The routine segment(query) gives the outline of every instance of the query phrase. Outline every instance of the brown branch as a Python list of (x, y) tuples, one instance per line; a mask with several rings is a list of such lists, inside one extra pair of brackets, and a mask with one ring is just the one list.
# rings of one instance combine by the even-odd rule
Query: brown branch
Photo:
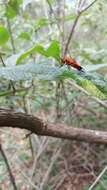
[(75, 30), (75, 28), (77, 24), (81, 14), (80, 12), (76, 17), (75, 19), (72, 27), (69, 35), (67, 41), (64, 52), (64, 54), (65, 56), (69, 48), (69, 45), (70, 43)]
[(15, 128), (26, 129), (38, 135), (55, 137), (60, 138), (62, 138), (72, 140), (82, 141), (94, 143), (98, 143), (107, 144), (107, 132), (105, 131), (100, 131), (87, 129), (81, 128), (76, 128), (69, 126), (69, 127), (63, 124), (47, 124), (43, 122), (44, 121), (40, 119), (31, 115), (30, 115), (23, 113), (18, 113), (14, 111), (7, 109), (0, 109), (0, 127), (11, 127)]

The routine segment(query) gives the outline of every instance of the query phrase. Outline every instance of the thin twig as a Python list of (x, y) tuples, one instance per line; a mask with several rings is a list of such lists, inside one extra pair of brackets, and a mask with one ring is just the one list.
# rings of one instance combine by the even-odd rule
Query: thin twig
[[(9, 31), (11, 43), (13, 54), (17, 53), (16, 52), (16, 49), (14, 44), (14, 40), (12, 31), (10, 21), (8, 17), (9, 16), (6, 16), (8, 29)], [(15, 88), (14, 82), (10, 80), (10, 84), (12, 88), (14, 93), (15, 93), (16, 89)], [(7, 9), (7, 3), (5, 3), (5, 9)]]
[(16, 94), (20, 92), (27, 92), (30, 88), (31, 90), (31, 86), (29, 87), (17, 89), (15, 89), (15, 92), (12, 90), (5, 91), (0, 93), (0, 97), (7, 96), (14, 94)]
[(62, 11), (61, 20), (61, 31), (62, 29), (61, 36), (61, 53), (62, 57), (64, 54), (65, 40), (65, 0), (63, 0), (63, 5), (62, 9), (61, 13)]
[(66, 55), (67, 51), (68, 51), (69, 45), (71, 41), (72, 37), (74, 33), (75, 28), (80, 17), (81, 13), (79, 13), (74, 21), (74, 22), (69, 35), (67, 41), (64, 52), (64, 55)]
[[(27, 92), (25, 95), (24, 93), (23, 100), (23, 108), (26, 114), (27, 113), (28, 114), (29, 113), (30, 115), (31, 111), (30, 106), (28, 103), (29, 100), (26, 98)], [(34, 150), (32, 143), (32, 139), (31, 135), (32, 133), (28, 135), (29, 144), (32, 155), (33, 158)]]
[[(104, 189), (102, 190), (107, 190), (107, 188), (103, 182), (104, 181), (99, 180), (99, 185)], [(94, 171), (92, 171), (92, 175), (96, 181), (97, 176), (95, 175)], [(87, 169), (88, 169), (88, 168), (87, 167)]]
[(16, 49), (15, 48), (13, 36), (11, 28), (10, 21), (7, 16), (7, 22), (10, 35), (11, 42), (12, 48), (14, 55), (16, 53)]
[[(12, 31), (10, 21), (8, 17), (6, 17), (7, 21), (7, 24), (10, 36), (11, 44), (13, 53), (15, 54), (16, 53), (16, 49), (14, 44), (14, 40)], [(7, 4), (5, 2), (5, 7), (7, 10)]]
[[(25, 179), (27, 183), (31, 185), (33, 189), (34, 188), (36, 190), (37, 190), (37, 186), (31, 181), (29, 175), (28, 177), (27, 173), (23, 172), (23, 171), (20, 165), (22, 165), (22, 164), (21, 160), (17, 157), (16, 159), (18, 159), (16, 161), (20, 167), (17, 167), (17, 171), (19, 171)], [(12, 161), (11, 160), (11, 162), (12, 162)]]
[(56, 186), (55, 188), (54, 186), (54, 190), (59, 190), (62, 185), (64, 182), (66, 177), (67, 177), (66, 173), (62, 176), (61, 177), (61, 178), (57, 185)]
[(72, 116), (71, 112), (72, 108), (73, 108), (71, 104), (71, 100), (70, 102), (67, 96), (65, 86), (63, 82), (64, 81), (61, 81), (62, 87), (62, 93), (65, 100), (66, 106), (69, 116), (69, 118), (72, 118), (71, 114)]
[(99, 0), (95, 0), (91, 3), (80, 12), (82, 13), (84, 12), (91, 7), (96, 1), (97, 1)]
[(75, 28), (82, 13), (84, 12), (92, 6), (97, 0), (95, 0), (86, 7), (82, 10), (78, 12), (78, 13), (75, 19), (72, 27), (69, 35), (67, 41), (65, 48), (64, 54), (65, 56), (69, 48), (69, 45), (70, 43), (75, 30)]
[(9, 173), (10, 179), (13, 186), (14, 190), (18, 190), (16, 185), (14, 175), (13, 177), (12, 171), (9, 164), (8, 160), (3, 149), (1, 143), (0, 146), (0, 151), (4, 159), (7, 169)]
[(83, 7), (86, 2), (86, 0), (80, 0), (78, 1), (77, 12), (80, 12), (82, 7)]
[(57, 18), (52, 6), (49, 0), (46, 0), (46, 1), (48, 4), (50, 9), (53, 14), (56, 21), (56, 24), (59, 31), (61, 32), (60, 25), (58, 21), (57, 23), (58, 19), (59, 18)]
[(55, 85), (57, 85), (56, 88), (56, 95), (55, 93), (56, 97), (56, 120), (60, 118), (61, 116), (60, 103), (61, 97), (60, 99), (61, 88), (60, 88), (61, 86), (61, 82), (60, 81)]
[(2, 64), (5, 68), (5, 64), (1, 54), (0, 55), (0, 59), (2, 63)]
[(92, 184), (88, 190), (92, 190), (94, 188), (101, 178), (106, 171), (107, 169), (107, 165), (96, 179), (93, 184)]
[(44, 137), (39, 147), (38, 146), (38, 151), (35, 155), (35, 157), (32, 168), (30, 174), (31, 172), (31, 177), (30, 178), (32, 182), (34, 178), (35, 180), (36, 178), (36, 169), (38, 161), (41, 156), (44, 152), (47, 147), (47, 146), (49, 142), (47, 138), (48, 137)]
[(61, 150), (61, 148), (59, 148), (56, 153), (56, 151), (55, 151), (53, 156), (52, 159), (52, 160), (47, 171), (46, 172), (45, 176), (43, 177), (43, 181), (41, 183), (39, 190), (43, 190), (45, 186), (48, 181), (49, 175), (52, 170), (53, 166), (59, 155)]

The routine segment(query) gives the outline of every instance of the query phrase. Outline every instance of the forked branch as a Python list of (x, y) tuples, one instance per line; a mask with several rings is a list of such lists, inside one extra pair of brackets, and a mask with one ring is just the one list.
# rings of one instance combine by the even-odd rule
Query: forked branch
[(97, 1), (99, 0), (95, 0), (92, 2), (87, 6), (78, 12), (78, 13), (75, 19), (73, 24), (69, 35), (65, 46), (64, 54), (65, 56), (69, 48), (69, 45), (70, 43), (75, 30), (75, 28), (77, 24), (79, 19), (82, 14), (83, 13), (89, 9), (96, 1)]

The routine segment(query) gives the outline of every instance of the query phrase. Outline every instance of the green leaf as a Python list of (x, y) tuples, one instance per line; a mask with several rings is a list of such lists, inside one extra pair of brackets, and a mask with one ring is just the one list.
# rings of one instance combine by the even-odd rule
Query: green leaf
[(51, 5), (54, 1), (55, 0), (48, 0), (48, 1)]
[[(37, 20), (36, 19), (35, 29), (36, 31), (41, 28), (46, 27), (49, 23), (50, 25), (49, 19), (45, 18), (41, 18)], [(64, 19), (66, 21), (64, 22), (74, 20), (76, 16), (75, 14), (73, 15), (74, 14), (70, 15), (72, 14), (66, 16), (66, 14)], [(51, 22), (51, 24), (56, 24), (58, 21), (58, 17), (56, 21), (56, 19), (52, 19)]]
[(98, 75), (95, 75), (95, 73), (93, 78), (93, 72), (92, 74), (88, 73), (78, 73), (71, 70), (72, 71), (64, 71), (62, 75), (60, 76), (59, 77), (63, 79), (66, 78), (72, 78), (76, 83), (87, 91), (91, 96), (95, 96), (99, 98), (103, 99), (107, 98), (107, 81), (104, 80), (102, 76)]
[(48, 57), (53, 57), (57, 60), (59, 61), (60, 59), (60, 50), (59, 43), (56, 41), (52, 41), (52, 42), (48, 49), (47, 48), (47, 53)]
[(67, 78), (74, 80), (77, 84), (86, 90), (91, 96), (95, 96), (101, 99), (103, 99), (107, 98), (107, 81), (101, 75), (97, 75), (97, 74), (93, 76), (92, 74), (88, 73), (80, 74), (80, 72), (72, 71), (74, 70), (68, 70), (66, 66), (60, 67), (57, 66), (53, 67), (49, 64), (39, 64), (31, 63), (24, 65), (26, 64), (16, 66), (8, 67), (4, 68), (4, 67), (0, 69), (0, 78), (1, 78), (14, 81), (29, 80), (30, 80), (35, 77), (36, 77), (41, 80), (47, 81), (52, 80), (58, 80), (63, 79), (63, 80)]
[(19, 56), (19, 58), (18, 58), (16, 63), (18, 64), (27, 57), (33, 53), (39, 53), (46, 56), (46, 53), (44, 49), (41, 45), (35, 45), (35, 46), (28, 50), (26, 52)]
[(9, 18), (12, 19), (13, 18), (18, 14), (19, 10), (19, 6), (22, 0), (9, 0), (7, 6), (5, 15)]
[(40, 18), (42, 19), (38, 19), (36, 22), (36, 29), (46, 26), (48, 23), (49, 22), (48, 19), (44, 18)]
[(7, 30), (7, 29), (2, 26), (0, 26), (0, 45), (2, 45), (6, 43), (9, 39), (9, 34)]
[(65, 15), (65, 19), (63, 20), (67, 21), (70, 21), (75, 19), (76, 15), (75, 14), (71, 14), (69, 15)]
[(29, 33), (25, 32), (22, 32), (18, 37), (25, 40), (30, 40), (31, 39)]
[(64, 68), (64, 67), (61, 68), (57, 67), (53, 67), (50, 65), (45, 64), (41, 64), (29, 63), (31, 64), (28, 64), (24, 65), (26, 64), (16, 66), (8, 67), (1, 67), (0, 72), (0, 77), (4, 79), (15, 81), (26, 80), (30, 80), (34, 77), (36, 76), (37, 77), (40, 79), (43, 79), (48, 81), (49, 80), (56, 80), (59, 75), (62, 74), (65, 69)]
[(103, 95), (105, 94), (103, 93), (97, 88), (98, 87), (94, 85), (91, 81), (87, 80), (78, 80), (78, 82), (77, 83), (82, 87), (93, 96), (97, 97), (101, 99), (105, 99), (107, 96)]
[(103, 64), (91, 65), (93, 64), (89, 65), (86, 65), (85, 68), (88, 72), (93, 71), (100, 70), (98, 69), (105, 68), (106, 67), (107, 69), (107, 63), (101, 63)]
[(9, 18), (11, 19), (15, 17), (16, 15), (16, 13), (14, 9), (9, 5), (8, 4), (5, 15)]
[(107, 95), (107, 80), (105, 80), (103, 76), (95, 72), (89, 73), (91, 72), (85, 72), (83, 73), (79, 73), (80, 76), (85, 79), (90, 81), (103, 93)]
[(52, 42), (48, 48), (49, 49), (45, 49), (42, 45), (36, 45), (30, 49), (28, 50), (20, 56), (19, 57), (17, 60), (17, 64), (18, 64), (28, 56), (33, 53), (38, 53), (46, 57), (52, 57), (56, 59), (57, 60), (61, 59), (60, 58), (60, 52), (59, 43), (56, 41), (52, 41)]

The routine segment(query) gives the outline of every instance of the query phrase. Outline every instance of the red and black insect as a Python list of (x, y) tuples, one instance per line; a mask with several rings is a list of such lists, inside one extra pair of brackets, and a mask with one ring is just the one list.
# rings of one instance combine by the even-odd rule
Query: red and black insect
[(79, 71), (83, 70), (83, 66), (82, 68), (79, 63), (75, 62), (77, 61), (72, 58), (67, 56), (64, 56), (64, 58), (61, 58), (61, 61), (62, 63), (72, 67), (78, 70)]

